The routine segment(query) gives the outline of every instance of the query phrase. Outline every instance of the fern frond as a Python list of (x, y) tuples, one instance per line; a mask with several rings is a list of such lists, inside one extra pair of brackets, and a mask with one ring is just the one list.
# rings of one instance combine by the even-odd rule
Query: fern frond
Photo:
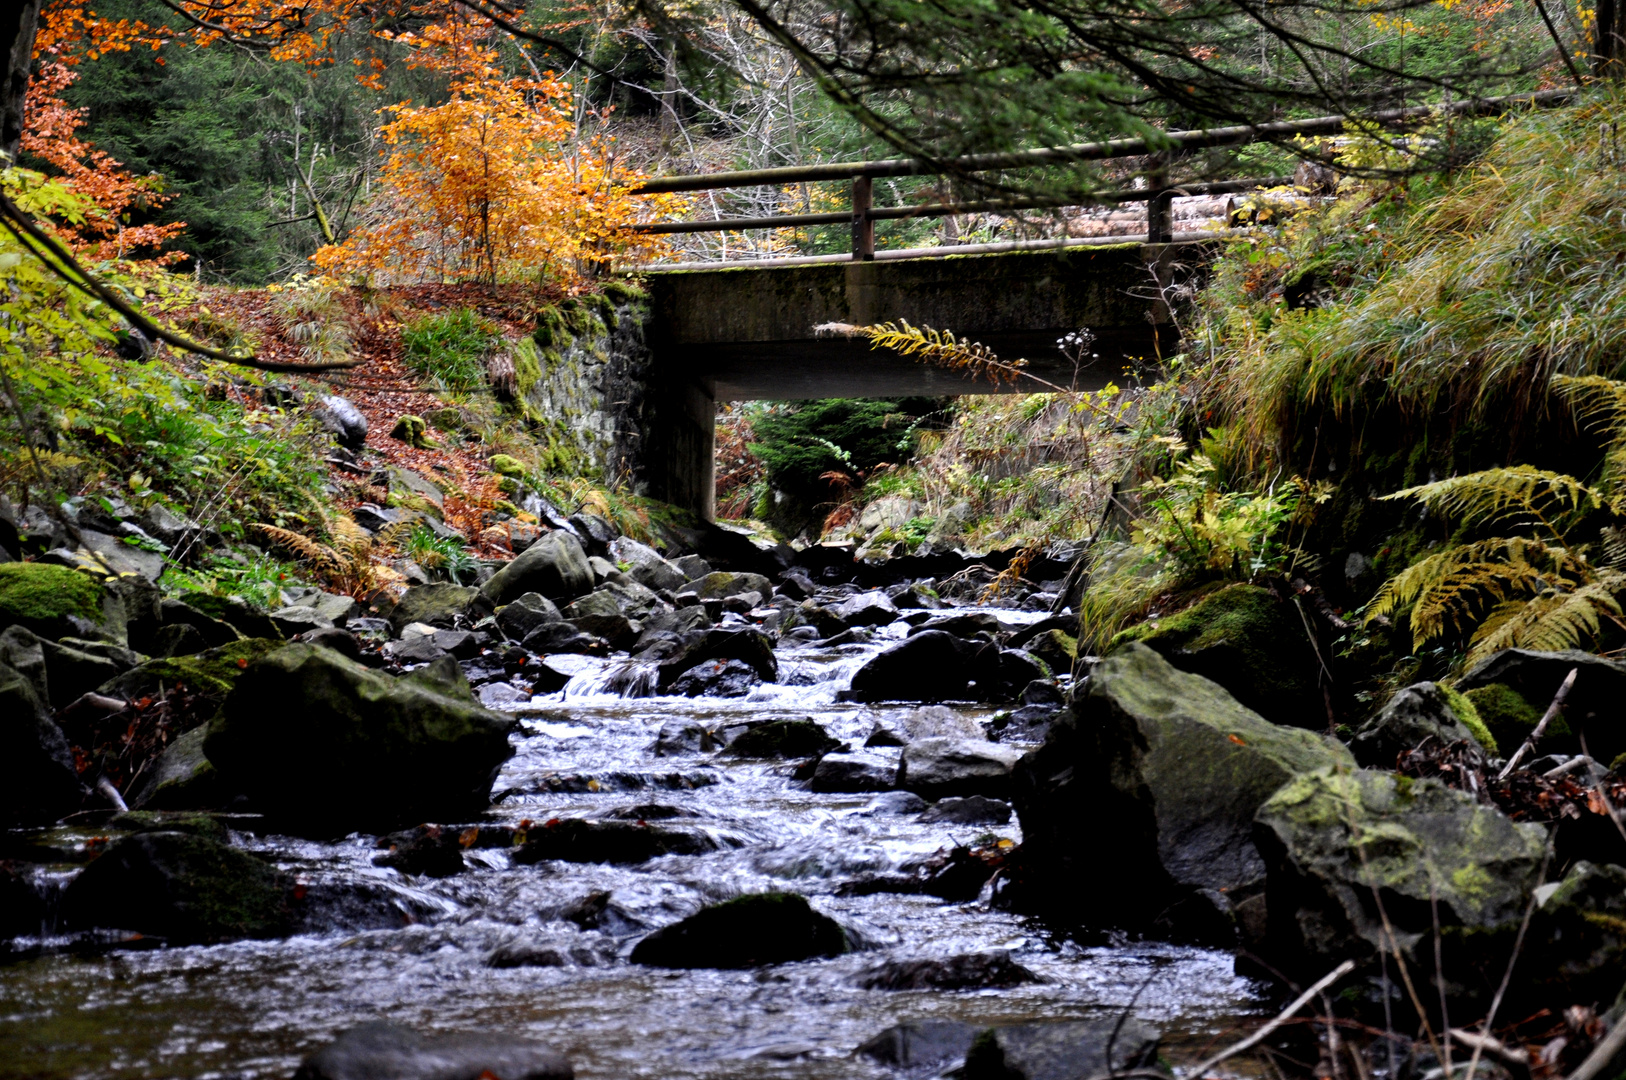
[(337, 568), (345, 561), (334, 549), (316, 542), (298, 533), (281, 527), (258, 523), (253, 528), (298, 557), (327, 568)]
[(1426, 557), (1386, 582), (1366, 609), (1366, 623), (1410, 606), (1415, 648), (1453, 629), (1461, 629), (1475, 621), (1485, 607), (1539, 594), (1553, 587), (1591, 579), (1590, 569), (1566, 549), (1519, 537), (1490, 539), (1454, 547)]
[(950, 331), (940, 331), (927, 327), (916, 328), (904, 320), (857, 328), (857, 332), (869, 340), (873, 348), (885, 348), (904, 356), (914, 356), (936, 367), (962, 372), (976, 378), (983, 378), (997, 385), (1002, 382), (1014, 382), (1027, 364), (1027, 360), (1002, 361), (993, 350), (979, 343), (960, 340)]
[(1555, 651), (1573, 648), (1596, 639), (1606, 615), (1622, 615), (1620, 603), (1609, 586), (1600, 581), (1586, 584), (1570, 592), (1552, 590), (1524, 601), (1508, 601), (1499, 605), (1472, 637), (1468, 661), (1473, 663), (1503, 649), (1517, 647), (1545, 651)]
[(1626, 512), (1626, 382), (1595, 375), (1587, 376), (1555, 376), (1551, 382), (1551, 388), (1575, 408), (1579, 419), (1589, 422), (1592, 429), (1606, 431), (1609, 439), (1604, 465), (1599, 482), (1600, 491), (1608, 498), (1611, 511), (1618, 515)]
[(1565, 528), (1577, 518), (1606, 504), (1604, 496), (1573, 477), (1524, 465), (1475, 472), (1409, 488), (1382, 497), (1387, 500), (1413, 498), (1431, 508), (1472, 526), (1512, 516), (1529, 515), (1562, 541)]

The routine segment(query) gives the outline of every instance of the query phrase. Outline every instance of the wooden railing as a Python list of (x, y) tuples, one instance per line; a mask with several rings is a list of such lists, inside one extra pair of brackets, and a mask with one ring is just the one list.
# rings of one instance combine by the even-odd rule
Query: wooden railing
[[(972, 155), (945, 159), (899, 158), (662, 177), (646, 181), (633, 193), (643, 195), (778, 186), (795, 183), (849, 181), (851, 192), (850, 210), (842, 211), (647, 223), (633, 229), (649, 236), (851, 224), (851, 260), (875, 260), (874, 222), (979, 213), (1119, 204), (1144, 201), (1147, 205), (1146, 243), (1165, 243), (1175, 238), (1172, 204), (1175, 197), (1235, 193), (1291, 183), (1292, 177), (1277, 176), (1170, 185), (1167, 179), (1167, 162), (1173, 153), (1344, 132), (1347, 117), (1327, 116), (1310, 119), (1167, 133), (1154, 139), (1120, 139), (999, 154)], [(873, 181), (878, 178), (949, 175), (1012, 170), (1145, 156), (1153, 161), (1144, 189), (1112, 191), (1081, 197), (1039, 197), (928, 203), (895, 207), (873, 206)], [(1443, 115), (1484, 116), (1525, 108), (1563, 105), (1576, 97), (1573, 89), (1540, 92), (1376, 112), (1362, 120), (1393, 128)], [(953, 254), (959, 248), (951, 247), (912, 250), (908, 255)], [(1035, 241), (1032, 246), (1062, 247), (1070, 241)], [(840, 256), (811, 256), (792, 261), (829, 261)], [(1132, 242), (1138, 237), (1111, 237), (1115, 242)], [(1009, 251), (1023, 244), (991, 245)], [(1098, 238), (1070, 242), (1101, 243)]]

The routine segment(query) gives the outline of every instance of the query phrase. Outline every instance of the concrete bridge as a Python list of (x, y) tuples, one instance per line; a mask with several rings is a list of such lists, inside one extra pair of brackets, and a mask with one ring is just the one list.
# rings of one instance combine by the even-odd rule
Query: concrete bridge
[[(1089, 391), (1121, 379), (1130, 360), (1154, 360), (1176, 346), (1176, 333), (1158, 293), (1181, 262), (1205, 261), (1206, 245), (1127, 243), (974, 255), (651, 273), (645, 281), (651, 305), (644, 336), (651, 351), (644, 441), (637, 454), (641, 486), (649, 495), (712, 517), (714, 512), (714, 424), (718, 402), (853, 397), (944, 396), (1002, 392), (1031, 393), (1048, 389), (1029, 379), (997, 386), (872, 348), (863, 339), (817, 335), (814, 327), (829, 323), (860, 325), (902, 320), (986, 344), (1004, 359), (1026, 358), (1032, 373), (1055, 384)], [(1098, 360), (1077, 371), (1057, 348), (1057, 338), (1081, 328), (1093, 330)]]

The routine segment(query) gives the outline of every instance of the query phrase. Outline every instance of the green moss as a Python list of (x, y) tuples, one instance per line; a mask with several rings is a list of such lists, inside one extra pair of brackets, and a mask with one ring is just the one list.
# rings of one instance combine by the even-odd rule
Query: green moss
[(97, 622), (102, 618), (103, 586), (87, 574), (67, 567), (36, 563), (0, 563), (0, 627), (17, 622), (43, 635), (57, 636), (70, 630), (69, 616), (73, 616)]
[(488, 463), (491, 470), (500, 476), (523, 479), (525, 472), (524, 465), (517, 459), (507, 454), (497, 454), (492, 456)]
[[(1474, 709), (1478, 718), (1499, 747), (1518, 747), (1539, 722), (1542, 712), (1506, 684), (1494, 683), (1467, 691), (1462, 696)], [(1548, 724), (1547, 737), (1570, 736), (1573, 732), (1563, 717), (1559, 716)]]
[(1461, 723), (1471, 732), (1477, 742), (1491, 755), (1500, 756), (1497, 740), (1486, 726), (1473, 703), (1463, 694), (1448, 686), (1440, 684), (1440, 689), (1448, 704)]
[(132, 698), (171, 689), (178, 684), (184, 684), (193, 691), (224, 700), (243, 669), (262, 656), (284, 645), (282, 641), (251, 637), (194, 655), (150, 660), (115, 680), (113, 685)]

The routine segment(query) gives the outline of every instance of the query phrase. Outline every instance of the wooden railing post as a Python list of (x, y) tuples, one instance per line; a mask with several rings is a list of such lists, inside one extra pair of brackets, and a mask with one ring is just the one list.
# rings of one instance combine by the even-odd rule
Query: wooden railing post
[(867, 175), (856, 175), (852, 181), (852, 259), (862, 261), (873, 261), (875, 252), (874, 237), (874, 220), (869, 216), (872, 205), (872, 178)]
[(1147, 244), (1159, 244), (1171, 242), (1173, 234), (1172, 203), (1173, 193), (1167, 189), (1168, 185), (1167, 154), (1152, 155), (1151, 166), (1146, 174), (1146, 183), (1154, 192), (1147, 204)]

